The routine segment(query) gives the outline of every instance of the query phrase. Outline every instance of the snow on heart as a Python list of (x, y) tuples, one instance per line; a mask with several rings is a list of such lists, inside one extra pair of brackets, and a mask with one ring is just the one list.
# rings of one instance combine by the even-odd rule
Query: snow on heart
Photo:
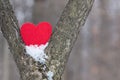
[(23, 41), (25, 44), (26, 54), (30, 55), (34, 60), (35, 58), (35, 61), (39, 61), (40, 63), (45, 64), (46, 59), (48, 59), (48, 56), (45, 54), (44, 49), (47, 47), (49, 39), (50, 39), (52, 32), (52, 27), (50, 23), (46, 22), (42, 22), (37, 25), (35, 25), (29, 22), (25, 23), (24, 23), (21, 28), (20, 31), (21, 37)]

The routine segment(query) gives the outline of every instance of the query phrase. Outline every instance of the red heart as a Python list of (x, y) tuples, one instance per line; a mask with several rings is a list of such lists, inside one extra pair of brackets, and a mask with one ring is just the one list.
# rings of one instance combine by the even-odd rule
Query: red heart
[(30, 45), (38, 45), (38, 46), (42, 44), (46, 44), (49, 40), (52, 33), (52, 27), (50, 23), (46, 22), (42, 22), (37, 25), (35, 25), (29, 22), (25, 23), (24, 23), (21, 28), (20, 31), (22, 39), (25, 44), (29, 46)]

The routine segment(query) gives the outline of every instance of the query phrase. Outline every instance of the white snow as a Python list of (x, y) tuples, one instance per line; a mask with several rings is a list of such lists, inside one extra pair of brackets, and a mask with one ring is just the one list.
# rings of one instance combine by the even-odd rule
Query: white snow
[(39, 61), (40, 63), (45, 64), (45, 62), (48, 57), (44, 51), (44, 50), (48, 45), (48, 43), (44, 44), (46, 45), (42, 45), (38, 46), (36, 45), (25, 46), (26, 50), (26, 54), (30, 55), (34, 60), (35, 58), (35, 61)]
[(47, 69), (46, 68), (46, 66), (44, 64), (43, 70)]
[(52, 78), (54, 74), (52, 71), (48, 71), (47, 74), (48, 80), (53, 80), (53, 78)]

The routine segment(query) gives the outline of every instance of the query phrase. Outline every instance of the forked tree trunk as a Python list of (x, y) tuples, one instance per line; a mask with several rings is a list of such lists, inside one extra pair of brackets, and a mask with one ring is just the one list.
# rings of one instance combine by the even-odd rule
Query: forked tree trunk
[[(33, 60), (30, 56), (26, 55), (25, 54), (24, 44), (22, 43), (19, 32), (18, 22), (14, 14), (12, 7), (9, 2), (9, 0), (0, 0), (0, 27), (4, 36), (7, 40), (9, 45), (9, 48), (14, 57), (14, 61), (15, 60), (20, 72), (21, 80), (46, 80), (48, 79), (46, 74), (48, 71), (52, 71), (54, 73), (53, 80), (61, 80), (61, 77), (64, 70), (65, 65), (69, 56), (71, 50), (75, 42), (81, 27), (83, 26), (90, 11), (92, 7), (94, 0), (69, 0), (69, 1), (64, 10), (56, 27), (55, 31), (54, 31), (48, 46), (46, 50), (46, 52), (49, 58), (45, 64), (43, 65)], [(46, 66), (45, 70), (44, 71), (43, 67)]]

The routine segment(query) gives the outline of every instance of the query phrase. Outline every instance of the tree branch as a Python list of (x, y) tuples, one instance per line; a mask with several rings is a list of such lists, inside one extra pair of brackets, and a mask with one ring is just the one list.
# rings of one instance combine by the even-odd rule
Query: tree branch
[(81, 27), (83, 26), (90, 11), (93, 4), (93, 1), (95, 0), (69, 0), (69, 1), (61, 16), (61, 17), (58, 23), (55, 31), (52, 36), (49, 47), (47, 48), (47, 52), (50, 58), (49, 62), (48, 60), (48, 64), (49, 70), (55, 71), (53, 72), (55, 73), (54, 80), (62, 80), (60, 79), (64, 69), (64, 67), (66, 63), (73, 46), (75, 42)]
[[(83, 26), (90, 11), (92, 7), (94, 0), (69, 0), (69, 1), (62, 14), (55, 30), (55, 32), (53, 32), (53, 34), (49, 43), (49, 45), (46, 50), (46, 52), (49, 58), (44, 65), (34, 61), (31, 57), (25, 54), (24, 46), (22, 42), (20, 37), (18, 23), (11, 6), (9, 2), (9, 0), (0, 0), (0, 26), (4, 36), (7, 40), (9, 45), (10, 50), (13, 55), (20, 72), (21, 78), (23, 80), (46, 80), (48, 79), (46, 73), (49, 71), (53, 72), (54, 74), (53, 80), (61, 80), (61, 76), (64, 70), (64, 68), (70, 53), (75, 42), (81, 27)], [(47, 67), (44, 69), (42, 68)]]

